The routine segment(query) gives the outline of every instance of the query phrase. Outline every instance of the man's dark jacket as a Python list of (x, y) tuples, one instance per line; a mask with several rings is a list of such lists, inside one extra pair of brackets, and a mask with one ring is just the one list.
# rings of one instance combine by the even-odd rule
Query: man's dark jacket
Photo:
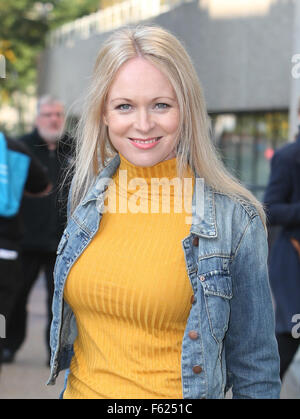
[(49, 195), (41, 198), (29, 197), (24, 198), (21, 210), (24, 222), (25, 232), (22, 246), (24, 250), (56, 251), (58, 243), (62, 234), (66, 221), (66, 203), (67, 185), (62, 189), (62, 182), (71, 159), (71, 140), (67, 137), (62, 138), (58, 143), (56, 150), (49, 150), (47, 144), (40, 136), (36, 128), (33, 132), (24, 136), (20, 139), (31, 151), (48, 170), (48, 175), (53, 188)]
[(277, 333), (291, 333), (292, 329), (295, 324), (292, 320), (293, 316), (300, 313), (300, 257), (291, 240), (296, 239), (300, 244), (300, 132), (295, 142), (286, 145), (277, 151), (274, 155), (271, 164), (271, 174), (268, 186), (266, 190), (264, 201), (266, 205), (268, 220), (270, 226), (281, 226), (281, 230), (270, 251), (269, 265), (270, 281), (275, 300), (276, 314), (276, 329)]

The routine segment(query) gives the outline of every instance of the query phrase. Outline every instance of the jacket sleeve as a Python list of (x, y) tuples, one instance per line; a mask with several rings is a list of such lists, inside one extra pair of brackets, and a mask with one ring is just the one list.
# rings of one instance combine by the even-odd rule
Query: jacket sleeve
[(275, 335), (275, 327), (274, 314), (268, 277), (267, 258), (268, 248), (266, 234), (260, 218), (257, 214), (249, 221), (235, 252), (231, 267), (231, 272), (233, 287), (233, 296), (231, 300), (231, 312), (229, 326), (225, 340), (225, 350), (227, 369), (227, 388), (232, 387), (233, 398), (273, 399), (279, 398), (281, 385), (279, 371), (279, 357), (277, 343)]
[(33, 194), (38, 194), (45, 191), (50, 182), (48, 175), (48, 171), (46, 167), (44, 167), (38, 159), (34, 156), (30, 150), (23, 142), (14, 140), (9, 138), (8, 137), (7, 142), (10, 149), (26, 155), (30, 158), (30, 163), (27, 177), (26, 182), (24, 187), (25, 191), (29, 192)]
[(266, 190), (264, 199), (269, 225), (296, 226), (300, 226), (300, 203), (292, 203), (291, 198), (293, 183), (291, 172), (291, 164), (294, 163), (280, 153), (275, 153), (271, 163), (271, 171), (270, 180)]
[(25, 191), (35, 194), (40, 193), (46, 190), (47, 186), (50, 184), (50, 180), (48, 178), (48, 170), (37, 160), (35, 156), (31, 155), (30, 167), (29, 168), (27, 180), (25, 186)]

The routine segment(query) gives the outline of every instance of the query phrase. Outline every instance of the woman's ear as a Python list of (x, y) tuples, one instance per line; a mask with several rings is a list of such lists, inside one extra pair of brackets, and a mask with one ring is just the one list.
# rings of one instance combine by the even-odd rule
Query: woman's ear
[(105, 114), (104, 113), (102, 119), (105, 125), (109, 125), (108, 124), (107, 118)]

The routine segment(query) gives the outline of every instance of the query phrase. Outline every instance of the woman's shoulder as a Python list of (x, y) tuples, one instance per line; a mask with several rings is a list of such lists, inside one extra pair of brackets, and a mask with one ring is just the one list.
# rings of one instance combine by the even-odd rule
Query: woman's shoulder
[(219, 191), (213, 190), (215, 201), (216, 207), (230, 210), (233, 212), (240, 212), (246, 215), (249, 219), (253, 219), (254, 217), (259, 216), (259, 212), (257, 206), (252, 201), (247, 198), (240, 195), (231, 195), (227, 193)]
[(229, 240), (232, 246), (232, 249), (236, 249), (247, 231), (250, 232), (253, 237), (255, 236), (257, 240), (261, 239), (266, 240), (266, 230), (265, 219), (263, 209), (259, 210), (255, 204), (255, 203), (243, 196), (234, 196), (218, 191), (214, 191), (215, 207), (216, 227), (220, 239)]

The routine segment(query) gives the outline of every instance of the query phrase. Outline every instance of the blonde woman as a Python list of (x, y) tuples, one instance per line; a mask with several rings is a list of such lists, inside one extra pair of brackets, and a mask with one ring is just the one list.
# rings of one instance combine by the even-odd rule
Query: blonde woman
[(52, 352), (50, 384), (54, 384), (60, 370), (68, 368), (62, 398), (145, 399), (222, 398), (230, 387), (234, 398), (278, 398), (280, 393), (279, 362), (274, 330), (274, 320), (267, 273), (267, 247), (264, 212), (258, 201), (225, 171), (214, 150), (209, 133), (209, 124), (201, 88), (189, 56), (179, 41), (166, 30), (156, 27), (138, 27), (118, 30), (103, 45), (96, 62), (92, 81), (78, 129), (76, 163), (68, 204), (69, 220), (57, 251), (51, 339)]

